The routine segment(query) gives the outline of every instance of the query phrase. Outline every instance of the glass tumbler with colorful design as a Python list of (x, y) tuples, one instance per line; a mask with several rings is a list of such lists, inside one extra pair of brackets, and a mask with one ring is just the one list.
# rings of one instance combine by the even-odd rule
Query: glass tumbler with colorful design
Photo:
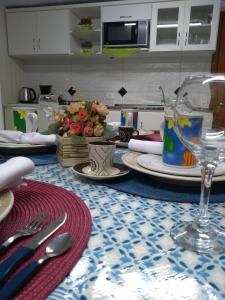
[(130, 111), (128, 110), (126, 111), (121, 111), (121, 126), (131, 126), (135, 129), (137, 129), (138, 125), (138, 111), (132, 111), (134, 110)]
[[(165, 116), (164, 125), (163, 147), (163, 151), (162, 160), (164, 164), (176, 167), (194, 167), (196, 164), (196, 159), (192, 152), (187, 149), (178, 137), (174, 129), (175, 122), (172, 116)], [(201, 133), (203, 117), (201, 116), (183, 116), (178, 119), (180, 126), (184, 132), (185, 136), (187, 136), (190, 140), (198, 139)]]

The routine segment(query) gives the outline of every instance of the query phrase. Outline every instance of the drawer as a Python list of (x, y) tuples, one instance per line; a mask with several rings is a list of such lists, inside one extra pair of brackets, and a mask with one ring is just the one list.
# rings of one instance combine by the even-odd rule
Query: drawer
[(137, 20), (135, 21), (142, 20), (146, 20), (151, 19), (151, 4), (147, 3), (148, 4), (135, 4), (129, 5), (109, 6), (105, 6), (101, 7), (101, 14), (102, 22), (126, 21), (133, 20)]

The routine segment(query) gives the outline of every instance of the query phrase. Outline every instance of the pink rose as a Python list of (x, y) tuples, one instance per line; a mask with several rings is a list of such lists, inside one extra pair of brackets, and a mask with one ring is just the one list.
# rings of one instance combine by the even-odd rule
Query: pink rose
[(93, 102), (92, 105), (92, 110), (95, 114), (97, 111), (97, 105), (99, 105), (95, 102)]
[(65, 131), (69, 129), (72, 122), (71, 118), (67, 116), (66, 116), (63, 121), (63, 122), (62, 126), (64, 131)]
[(101, 103), (97, 106), (97, 111), (99, 115), (104, 116), (105, 116), (109, 113), (108, 110), (107, 106), (105, 104)]
[(84, 108), (84, 102), (74, 102), (70, 103), (70, 104), (68, 108), (68, 111), (72, 114), (78, 112), (83, 106)]
[(89, 136), (93, 136), (94, 130), (92, 126), (85, 126), (83, 131), (83, 135), (86, 136), (91, 137)]
[(104, 131), (104, 127), (100, 124), (99, 124), (95, 126), (94, 129), (94, 136), (98, 137), (103, 135)]
[(86, 110), (82, 108), (81, 110), (80, 108), (80, 112), (79, 110), (78, 115), (81, 121), (86, 121), (88, 118), (88, 114)]
[(84, 127), (82, 123), (78, 122), (75, 122), (71, 123), (69, 131), (71, 134), (80, 135), (81, 135), (82, 131), (83, 131), (83, 127)]

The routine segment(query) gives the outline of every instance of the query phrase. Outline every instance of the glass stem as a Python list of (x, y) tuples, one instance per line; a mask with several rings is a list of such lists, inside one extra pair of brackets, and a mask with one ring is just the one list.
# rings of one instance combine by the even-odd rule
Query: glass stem
[(208, 207), (209, 200), (212, 181), (216, 166), (210, 163), (209, 163), (202, 166), (201, 171), (202, 178), (201, 185), (201, 192), (199, 208), (199, 213), (196, 222), (199, 227), (203, 229), (204, 227), (205, 229), (209, 226)]

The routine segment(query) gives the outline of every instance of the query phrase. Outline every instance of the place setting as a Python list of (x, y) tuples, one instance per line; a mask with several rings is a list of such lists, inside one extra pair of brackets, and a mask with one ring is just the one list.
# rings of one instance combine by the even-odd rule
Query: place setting
[[(131, 152), (126, 153), (122, 156), (122, 160), (125, 165), (132, 169), (154, 177), (158, 180), (164, 182), (171, 184), (188, 185), (200, 185), (201, 179), (201, 167), (197, 162), (194, 156), (180, 140), (178, 137), (173, 124), (172, 117), (165, 116), (164, 126), (162, 126), (161, 131), (162, 140), (148, 141), (131, 139), (128, 144), (128, 148)], [(201, 129), (202, 117), (197, 116), (191, 117), (192, 126), (188, 125), (185, 129), (189, 137), (196, 138), (200, 133)], [(217, 167), (213, 178), (213, 182), (221, 182), (225, 181), (225, 164), (221, 163)]]
[[(17, 299), (33, 299), (34, 294), (44, 299), (65, 277), (71, 270), (80, 257), (85, 248), (89, 238), (91, 230), (91, 216), (89, 210), (83, 201), (75, 194), (63, 188), (50, 184), (22, 178), (35, 171), (35, 166), (30, 158), (19, 156), (10, 159), (0, 165), (0, 172), (4, 174), (0, 179), (0, 292), (2, 300), (9, 300), (16, 295)], [(60, 268), (63, 263), (64, 268)]]

